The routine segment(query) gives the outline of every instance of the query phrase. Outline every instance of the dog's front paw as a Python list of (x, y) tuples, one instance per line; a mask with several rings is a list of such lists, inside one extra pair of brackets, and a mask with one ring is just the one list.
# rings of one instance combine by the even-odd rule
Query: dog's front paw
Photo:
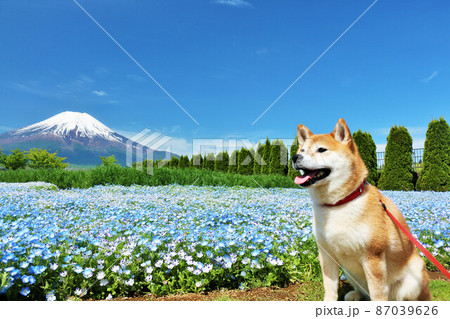
[(354, 290), (349, 292), (344, 296), (345, 301), (359, 301), (363, 298), (362, 294), (358, 291), (356, 290)]

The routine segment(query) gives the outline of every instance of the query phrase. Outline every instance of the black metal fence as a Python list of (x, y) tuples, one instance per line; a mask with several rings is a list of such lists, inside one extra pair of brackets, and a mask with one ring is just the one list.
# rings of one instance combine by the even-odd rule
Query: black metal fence
[[(423, 153), (424, 149), (423, 148), (419, 148), (417, 149), (413, 149), (412, 155), (413, 163), (413, 169), (414, 171), (418, 171), (422, 169), (423, 167)], [(384, 160), (385, 152), (378, 152), (376, 153), (377, 157), (377, 167), (378, 169), (382, 169), (384, 165)]]

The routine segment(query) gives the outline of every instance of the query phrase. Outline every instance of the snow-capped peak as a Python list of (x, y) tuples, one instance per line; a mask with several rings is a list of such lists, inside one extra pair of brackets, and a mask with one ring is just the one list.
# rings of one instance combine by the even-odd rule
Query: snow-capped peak
[(66, 111), (40, 122), (11, 132), (14, 136), (42, 134), (52, 134), (64, 137), (69, 135), (84, 138), (93, 138), (97, 137), (119, 142), (123, 142), (122, 137), (87, 113)]

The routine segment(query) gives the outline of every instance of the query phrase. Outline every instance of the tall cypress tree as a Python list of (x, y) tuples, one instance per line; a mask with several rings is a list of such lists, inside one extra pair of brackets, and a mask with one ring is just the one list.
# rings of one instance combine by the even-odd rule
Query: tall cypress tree
[(293, 142), (290, 149), (290, 157), (289, 155), (290, 160), (288, 163), (288, 176), (293, 179), (297, 176), (299, 176), (302, 174), (298, 171), (294, 170), (292, 163), (294, 155), (297, 153), (299, 147), (299, 143), (297, 137), (296, 137)]
[(282, 140), (277, 139), (277, 140), (272, 142), (270, 156), (270, 167), (269, 171), (271, 175), (272, 174), (287, 175), (288, 169), (287, 163), (288, 161), (288, 151), (285, 145)]
[(263, 146), (259, 141), (255, 151), (254, 163), (253, 170), (253, 174), (261, 174), (262, 165), (261, 165), (263, 160), (262, 156)]
[(210, 154), (205, 155), (203, 162), (203, 169), (215, 170), (214, 169), (215, 155), (212, 153), (208, 153)]
[(426, 134), (425, 147), (423, 157), (423, 169), (420, 174), (416, 187), (419, 191), (420, 190), (446, 191), (450, 190), (450, 127), (442, 116), (439, 120), (432, 120), (429, 124)]
[(413, 182), (412, 159), (412, 139), (407, 129), (403, 126), (398, 127), (394, 125), (391, 129), (387, 139), (387, 143), (385, 151), (385, 165), (378, 184), (381, 189), (386, 190), (413, 190), (414, 188)]
[(227, 151), (223, 151), (225, 152), (221, 152), (215, 157), (214, 171), (223, 172), (225, 172), (225, 174), (228, 170), (229, 160), (229, 156)]
[(235, 174), (237, 173), (238, 162), (238, 158), (239, 152), (240, 151), (236, 150), (234, 151), (233, 151), (229, 158), (229, 160), (228, 173)]
[(203, 159), (201, 155), (199, 154), (197, 155), (193, 155), (190, 162), (190, 167), (193, 168), (201, 169), (203, 164)]
[(245, 148), (243, 148), (239, 151), (238, 158), (238, 162), (237, 173), (240, 174), (245, 175), (249, 175), (253, 174), (254, 158), (254, 156), (251, 151)]
[(261, 173), (264, 174), (270, 174), (270, 168), (271, 148), (271, 144), (268, 138), (268, 136), (263, 147), (262, 155), (263, 159), (265, 165), (262, 165), (261, 168)]
[(170, 168), (174, 168), (178, 167), (179, 159), (178, 157), (173, 156), (170, 160), (168, 164), (168, 165)]
[(369, 172), (367, 180), (370, 184), (375, 185), (377, 183), (379, 176), (377, 168), (376, 145), (370, 133), (366, 132), (363, 133), (360, 129), (359, 131), (353, 133), (353, 139), (357, 146), (359, 153), (365, 164)]
[(187, 155), (183, 156), (181, 156), (178, 163), (178, 168), (188, 168), (190, 164), (189, 159)]

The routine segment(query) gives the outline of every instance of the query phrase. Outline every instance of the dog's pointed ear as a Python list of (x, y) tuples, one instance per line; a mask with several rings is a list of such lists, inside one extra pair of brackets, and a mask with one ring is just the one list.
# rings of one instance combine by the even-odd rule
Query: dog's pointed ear
[(303, 145), (306, 141), (309, 138), (314, 134), (305, 126), (301, 124), (299, 124), (297, 130), (297, 136), (299, 144), (299, 145)]
[(333, 132), (331, 133), (333, 137), (334, 137), (336, 141), (346, 144), (350, 141), (352, 140), (352, 136), (348, 127), (344, 119), (340, 118), (337, 123), (335, 127)]

